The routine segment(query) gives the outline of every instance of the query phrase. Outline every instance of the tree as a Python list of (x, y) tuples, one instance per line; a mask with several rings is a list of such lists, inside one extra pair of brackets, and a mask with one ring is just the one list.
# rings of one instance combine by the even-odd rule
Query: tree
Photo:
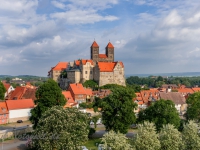
[(33, 109), (31, 110), (31, 114), (30, 121), (34, 124), (34, 128), (36, 128), (39, 120), (42, 115), (47, 109), (52, 107), (55, 106), (64, 106), (66, 102), (66, 100), (61, 90), (58, 85), (54, 80), (50, 79), (49, 80), (39, 87), (36, 93), (36, 99), (35, 103), (37, 106)]
[(182, 137), (181, 133), (172, 125), (170, 124), (166, 124), (168, 125), (163, 125), (163, 128), (161, 130), (159, 134), (159, 138), (161, 146), (161, 149), (166, 150), (178, 150), (183, 148), (183, 144)]
[(116, 87), (116, 88), (111, 90), (112, 92), (109, 96), (105, 97), (100, 104), (100, 106), (102, 114), (102, 119), (103, 123), (105, 126), (107, 131), (108, 131), (112, 130), (116, 132), (127, 133), (129, 126), (135, 122), (135, 119), (134, 108), (136, 108), (137, 104), (132, 101), (134, 100), (132, 100), (135, 95), (134, 91), (128, 88), (122, 87)]
[(93, 89), (95, 89), (99, 86), (98, 85), (94, 80), (88, 80), (84, 82), (83, 85), (83, 86), (88, 88), (89, 87)]
[(65, 70), (63, 70), (60, 75), (60, 78), (67, 78), (67, 71)]
[(11, 79), (12, 78), (7, 77), (6, 79), (6, 83), (10, 83)]
[(142, 122), (146, 120), (151, 121), (149, 122), (154, 122), (158, 131), (162, 128), (163, 125), (170, 124), (174, 125), (177, 130), (180, 125), (180, 120), (179, 115), (175, 107), (174, 103), (170, 100), (166, 100), (160, 99), (162, 100), (157, 101), (150, 106), (146, 109), (142, 111), (139, 112), (138, 117), (138, 122)]
[(0, 100), (4, 100), (5, 95), (6, 91), (6, 90), (2, 82), (0, 80)]
[(190, 95), (186, 101), (186, 102), (188, 105), (186, 115), (187, 120), (196, 120), (200, 121), (200, 92), (196, 92), (196, 93)]
[(64, 109), (60, 106), (54, 106), (43, 113), (39, 121), (36, 129), (33, 133), (31, 137), (35, 137), (33, 138), (32, 139), (32, 145), (35, 149), (40, 150), (55, 150), (53, 149), (60, 150), (66, 149), (75, 150), (80, 149), (80, 147), (84, 142), (88, 140), (89, 126), (88, 122), (88, 118), (86, 114), (81, 112), (74, 108), (70, 108)]
[(134, 140), (133, 145), (135, 145), (136, 149), (137, 150), (160, 150), (161, 147), (160, 142), (158, 139), (158, 134), (157, 136), (156, 130), (154, 124), (155, 123), (151, 123), (147, 121), (146, 120), (143, 124), (139, 124), (138, 127), (138, 132), (135, 139)]
[(183, 141), (185, 145), (185, 150), (199, 150), (200, 148), (200, 138), (198, 134), (198, 128), (197, 124), (193, 121), (189, 121), (188, 123), (184, 125), (184, 128), (182, 133), (183, 137)]
[(111, 130), (112, 131), (110, 131), (103, 135), (102, 139), (101, 140), (101, 141), (103, 144), (104, 149), (109, 150), (109, 149), (116, 150), (129, 150), (131, 149), (131, 145), (127, 142), (127, 139), (124, 134), (119, 133), (115, 133), (115, 132)]

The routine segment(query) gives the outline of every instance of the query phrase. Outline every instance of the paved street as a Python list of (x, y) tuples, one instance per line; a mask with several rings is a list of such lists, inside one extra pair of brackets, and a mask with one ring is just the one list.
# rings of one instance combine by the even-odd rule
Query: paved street
[(2, 145), (2, 143), (0, 143), (0, 150), (26, 150), (26, 145), (25, 147), (26, 141), (27, 140), (23, 140), (15, 139), (14, 140), (4, 141)]

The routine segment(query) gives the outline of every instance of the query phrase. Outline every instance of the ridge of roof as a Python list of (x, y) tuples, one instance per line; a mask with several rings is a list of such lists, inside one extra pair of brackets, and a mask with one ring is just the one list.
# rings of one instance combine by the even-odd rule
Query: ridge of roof
[(95, 40), (91, 46), (92, 47), (99, 47), (99, 46), (96, 42)]
[(114, 48), (114, 47), (110, 41), (106, 47), (109, 48)]

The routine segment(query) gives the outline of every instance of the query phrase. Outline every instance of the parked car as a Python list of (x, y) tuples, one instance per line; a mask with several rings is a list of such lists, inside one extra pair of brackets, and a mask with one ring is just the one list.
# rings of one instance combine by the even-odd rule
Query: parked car
[(98, 125), (102, 124), (102, 121), (100, 117), (99, 119), (98, 119), (96, 124)]
[(23, 123), (23, 121), (21, 120), (17, 120), (17, 123)]
[(92, 121), (91, 120), (90, 125), (94, 125), (94, 122)]

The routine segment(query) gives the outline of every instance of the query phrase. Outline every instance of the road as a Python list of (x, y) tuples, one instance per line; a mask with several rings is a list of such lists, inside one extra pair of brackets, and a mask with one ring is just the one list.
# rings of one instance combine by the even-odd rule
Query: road
[(0, 144), (0, 150), (26, 150), (26, 145), (25, 147), (26, 141), (27, 140), (23, 140), (16, 139), (12, 140), (6, 141)]
[[(18, 139), (13, 139), (15, 140), (11, 140), (3, 142), (3, 147), (1, 142), (0, 144), (0, 150), (26, 150), (26, 145), (25, 147), (26, 142), (25, 138), (24, 140)], [(95, 132), (92, 136), (92, 137), (96, 138), (100, 138), (106, 133), (105, 130), (99, 130)], [(134, 132), (130, 132), (126, 134), (126, 137), (130, 138), (133, 137), (135, 133)], [(104, 128), (104, 125), (98, 125), (98, 128)], [(18, 128), (20, 128), (19, 126)]]

